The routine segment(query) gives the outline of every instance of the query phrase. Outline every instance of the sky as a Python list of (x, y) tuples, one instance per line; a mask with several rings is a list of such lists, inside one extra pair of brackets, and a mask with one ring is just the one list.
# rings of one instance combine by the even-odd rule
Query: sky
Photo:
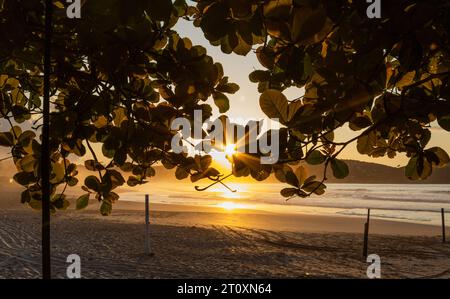
[[(230, 82), (236, 83), (240, 86), (240, 90), (234, 95), (229, 95), (230, 101), (230, 109), (226, 114), (232, 119), (267, 119), (259, 105), (259, 98), (260, 94), (257, 89), (257, 84), (250, 82), (248, 76), (252, 71), (263, 68), (258, 61), (255, 54), (251, 52), (246, 56), (241, 56), (234, 54), (225, 54), (221, 52), (220, 47), (212, 46), (204, 36), (202, 31), (198, 28), (194, 27), (190, 22), (180, 19), (174, 29), (183, 37), (187, 37), (191, 39), (194, 45), (201, 45), (205, 47), (209, 55), (213, 57), (216, 62), (220, 62), (223, 66), (225, 75), (230, 77)], [(340, 158), (345, 159), (363, 161), (382, 164), (395, 167), (400, 166), (405, 166), (409, 159), (403, 154), (399, 154), (396, 158), (391, 159), (387, 157), (374, 158), (359, 154), (356, 148), (356, 142), (349, 146), (341, 153)], [(432, 133), (432, 137), (428, 147), (438, 146), (450, 153), (450, 133), (443, 130), (437, 124), (433, 124)], [(335, 137), (337, 141), (346, 141), (358, 135), (346, 126), (336, 132)], [(289, 98), (287, 99), (296, 99), (302, 95), (302, 89), (291, 88), (283, 93)], [(211, 105), (214, 109), (215, 114), (218, 115), (218, 110), (211, 101)]]
[[(224, 68), (225, 75), (230, 77), (230, 82), (236, 83), (240, 86), (240, 90), (234, 95), (229, 95), (230, 101), (230, 110), (226, 113), (231, 119), (239, 123), (239, 119), (249, 120), (250, 119), (267, 119), (261, 110), (259, 104), (259, 93), (257, 89), (257, 84), (250, 82), (248, 75), (254, 70), (262, 68), (257, 59), (255, 54), (251, 51), (246, 57), (233, 54), (225, 54), (221, 52), (220, 47), (211, 46), (208, 41), (204, 38), (203, 32), (198, 28), (194, 27), (192, 23), (181, 19), (174, 29), (177, 30), (182, 37), (188, 37), (192, 40), (193, 44), (204, 46), (207, 50), (209, 55), (213, 57), (216, 62), (220, 62)], [(395, 159), (383, 158), (373, 158), (359, 154), (356, 149), (356, 142), (346, 148), (340, 155), (341, 159), (357, 160), (388, 165), (394, 167), (407, 165), (408, 159), (404, 154), (398, 155)], [(450, 154), (450, 134), (435, 124), (432, 129), (432, 136), (429, 147), (436, 146), (442, 147)], [(337, 141), (345, 141), (357, 135), (347, 127), (344, 127), (336, 132), (335, 136)], [(291, 88), (283, 93), (290, 99), (295, 99), (302, 95), (302, 89)], [(10, 128), (4, 121), (0, 120), (0, 131), (6, 131)], [(0, 159), (7, 155), (8, 149), (4, 148), (0, 148)], [(209, 102), (213, 108), (215, 116), (220, 115), (217, 109), (211, 99)], [(100, 149), (100, 145), (96, 148)]]

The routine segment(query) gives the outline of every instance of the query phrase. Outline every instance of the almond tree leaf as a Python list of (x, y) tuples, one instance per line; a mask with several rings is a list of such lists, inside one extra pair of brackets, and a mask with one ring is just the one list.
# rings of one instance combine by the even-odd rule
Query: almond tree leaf
[(109, 216), (111, 214), (112, 210), (112, 203), (108, 201), (104, 200), (103, 200), (101, 205), (100, 208), (100, 212), (102, 216)]
[(88, 188), (97, 192), (100, 190), (100, 182), (98, 178), (94, 176), (88, 176), (85, 180), (85, 184)]
[(270, 118), (275, 119), (279, 119), (283, 123), (287, 123), (289, 119), (288, 114), (288, 103), (287, 99), (280, 91), (272, 89), (267, 89), (260, 97), (260, 106), (263, 112)]
[(14, 138), (12, 133), (8, 132), (2, 132), (4, 133), (0, 133), (0, 146), (9, 147), (13, 146), (14, 144)]
[(297, 194), (298, 190), (297, 188), (285, 188), (283, 189), (282, 189), (280, 193), (283, 197), (288, 198), (293, 196)]
[(311, 153), (310, 153), (306, 159), (306, 162), (311, 165), (319, 165), (325, 162), (326, 158), (327, 157), (320, 152), (321, 151), (316, 150)]
[(450, 131), (450, 115), (448, 115), (443, 117), (442, 117), (438, 119), (438, 123), (441, 127), (442, 128), (447, 131)]
[(333, 175), (338, 179), (343, 179), (349, 175), (349, 169), (346, 163), (342, 161), (337, 159), (333, 159), (331, 162), (332, 172), (333, 170)]
[(429, 151), (435, 154), (439, 160), (439, 162), (435, 165), (438, 167), (443, 167), (447, 165), (450, 161), (450, 158), (447, 152), (441, 148), (439, 147), (433, 147), (426, 151)]
[(296, 175), (291, 171), (287, 171), (285, 175), (286, 179), (286, 182), (291, 185), (295, 187), (299, 187), (299, 181)]
[(227, 96), (224, 94), (220, 92), (215, 92), (213, 95), (213, 97), (215, 105), (219, 108), (219, 112), (222, 113), (223, 113), (227, 112), (230, 108), (229, 100)]
[(88, 193), (79, 197), (76, 202), (76, 210), (80, 210), (84, 209), (88, 206), (90, 197), (90, 194)]
[(417, 172), (417, 166), (418, 158), (416, 157), (412, 157), (405, 168), (405, 176), (409, 178), (411, 180), (416, 180), (420, 177), (419, 176)]
[(296, 170), (295, 173), (298, 180), (299, 181), (299, 185), (302, 185), (308, 177), (308, 173), (307, 169), (303, 166), (299, 166)]

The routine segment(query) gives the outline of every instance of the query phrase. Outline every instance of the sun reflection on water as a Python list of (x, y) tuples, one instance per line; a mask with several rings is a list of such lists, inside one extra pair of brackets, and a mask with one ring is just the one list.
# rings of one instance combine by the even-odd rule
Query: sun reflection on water
[(225, 202), (217, 204), (217, 207), (223, 208), (224, 209), (230, 211), (238, 209), (243, 209), (247, 208), (247, 206), (243, 204), (240, 204), (232, 202)]

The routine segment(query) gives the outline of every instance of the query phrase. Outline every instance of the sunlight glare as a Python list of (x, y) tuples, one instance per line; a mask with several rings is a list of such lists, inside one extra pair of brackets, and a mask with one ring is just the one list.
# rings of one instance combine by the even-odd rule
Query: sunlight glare
[(237, 151), (236, 150), (236, 144), (227, 144), (224, 150), (224, 151), (227, 156), (231, 156), (235, 155)]
[(241, 209), (245, 208), (245, 205), (239, 204), (237, 204), (233, 202), (224, 202), (219, 204), (216, 206), (224, 209), (230, 211), (237, 209)]

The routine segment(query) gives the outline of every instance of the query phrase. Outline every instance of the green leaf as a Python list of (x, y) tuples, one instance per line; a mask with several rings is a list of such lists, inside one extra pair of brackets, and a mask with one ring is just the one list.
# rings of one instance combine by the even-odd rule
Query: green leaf
[(85, 180), (85, 186), (94, 191), (99, 192), (100, 188), (100, 182), (98, 178), (94, 176), (88, 176)]
[(304, 181), (304, 185), (305, 185), (309, 183), (314, 181), (315, 179), (316, 181), (317, 176), (315, 175), (313, 175), (309, 177)]
[(19, 137), (22, 133), (22, 128), (19, 126), (13, 126), (10, 130), (11, 133), (16, 137), (16, 136)]
[(91, 194), (87, 193), (79, 197), (76, 202), (76, 210), (81, 210), (87, 207), (89, 203), (90, 195)]
[(311, 57), (310, 55), (306, 53), (303, 62), (303, 68), (304, 76), (312, 76), (313, 72), (313, 67)]
[(28, 204), (29, 204), (30, 207), (35, 210), (41, 210), (42, 208), (42, 201), (37, 200), (33, 199), (31, 199)]
[(59, 210), (65, 210), (70, 206), (70, 202), (66, 199), (65, 195), (61, 194), (58, 194), (53, 197), (51, 201), (54, 208), (58, 209)]
[(68, 177), (67, 182), (70, 187), (73, 187), (77, 185), (79, 181), (76, 177)]
[(175, 0), (174, 4), (173, 4), (175, 9), (177, 13), (177, 16), (182, 17), (180, 16), (184, 16), (187, 10), (188, 6), (185, 0)]
[(21, 203), (26, 203), (30, 202), (31, 198), (31, 195), (29, 190), (28, 189), (24, 191), (21, 194)]
[(59, 183), (64, 180), (65, 174), (65, 170), (64, 165), (61, 161), (61, 163), (55, 163), (53, 162), (51, 163), (52, 167), (52, 174), (51, 183)]
[(32, 172), (35, 170), (35, 166), (37, 162), (33, 155), (28, 155), (24, 157), (19, 161), (19, 164), (22, 170), (26, 172)]
[(25, 131), (20, 135), (18, 139), (18, 143), (24, 147), (28, 146), (32, 140), (36, 137), (36, 134), (32, 131)]
[(252, 10), (252, 2), (250, 1), (234, 0), (230, 0), (229, 3), (232, 12), (234, 17), (239, 18), (244, 18), (250, 15)]
[(446, 115), (438, 119), (438, 123), (441, 127), (442, 128), (447, 131), (450, 131), (450, 115)]
[(412, 180), (414, 180), (418, 178), (417, 171), (417, 162), (418, 158), (416, 157), (412, 157), (405, 168), (405, 176)]
[(142, 183), (134, 176), (130, 176), (127, 181), (127, 184), (131, 187), (137, 186), (138, 185)]
[(86, 160), (84, 164), (85, 164), (86, 169), (92, 171), (102, 170), (105, 168), (99, 163), (98, 163), (94, 160)]
[(357, 117), (353, 119), (349, 122), (349, 127), (354, 131), (358, 131), (362, 129), (366, 128), (372, 125), (372, 121), (366, 116), (362, 117)]
[(318, 165), (324, 163), (326, 159), (326, 156), (321, 153), (320, 151), (316, 150), (311, 153), (310, 153), (306, 159), (306, 162), (311, 165)]
[(297, 194), (298, 190), (297, 188), (285, 188), (280, 191), (282, 192), (280, 192), (283, 197), (288, 198), (293, 196)]
[(297, 176), (291, 171), (287, 171), (285, 175), (286, 178), (286, 182), (291, 185), (297, 187), (300, 185)]
[(307, 169), (303, 166), (299, 166), (296, 170), (295, 173), (298, 180), (299, 181), (299, 185), (302, 185), (308, 177), (308, 173)]
[(249, 74), (249, 80), (254, 83), (269, 81), (270, 79), (270, 73), (266, 71), (260, 70), (256, 70)]
[(440, 162), (434, 163), (437, 167), (443, 167), (447, 165), (450, 161), (450, 158), (446, 151), (439, 147), (434, 147), (427, 150), (427, 151), (431, 152), (436, 155)]
[(365, 155), (369, 154), (371, 153), (373, 148), (372, 143), (368, 135), (364, 135), (360, 137), (359, 136), (357, 143), (357, 149), (360, 154)]
[(234, 83), (226, 83), (223, 88), (224, 92), (231, 94), (234, 94), (239, 91), (240, 88), (238, 84)]
[(23, 186), (26, 186), (36, 181), (36, 178), (35, 178), (33, 173), (24, 172), (20, 172), (16, 174), (15, 174), (13, 178), (17, 183)]
[(333, 159), (331, 162), (332, 172), (333, 170), (333, 175), (338, 179), (343, 179), (349, 175), (349, 169), (346, 163), (342, 161), (337, 159)]
[(228, 97), (224, 94), (220, 92), (215, 92), (213, 95), (214, 102), (217, 107), (219, 108), (219, 112), (222, 113), (224, 113), (228, 111), (230, 107), (229, 101)]
[(225, 21), (228, 16), (228, 8), (223, 2), (219, 2), (215, 1), (207, 8), (203, 15), (201, 19), (200, 26), (204, 32), (206, 32), (209, 40), (217, 41), (222, 38), (226, 36), (230, 28), (228, 22)]
[(111, 214), (112, 210), (112, 203), (108, 201), (104, 200), (103, 200), (101, 205), (100, 208), (100, 212), (102, 216), (109, 216)]
[(268, 89), (261, 95), (259, 100), (260, 106), (262, 110), (269, 118), (274, 119), (279, 119), (281, 123), (286, 123), (289, 121), (288, 116), (288, 102), (286, 97), (278, 90)]
[(0, 133), (0, 146), (9, 147), (13, 146), (14, 144), (14, 137), (12, 133), (8, 132), (2, 132), (4, 133)]
[(110, 169), (108, 169), (104, 177), (104, 179), (109, 181), (111, 184), (111, 189), (114, 189), (118, 187), (123, 185), (125, 183), (125, 179), (123, 177), (121, 173), (116, 170)]
[(321, 195), (325, 193), (326, 186), (322, 183), (318, 181), (313, 181), (311, 182), (305, 183), (302, 189), (309, 193), (312, 192), (318, 195)]
[(148, 0), (148, 12), (153, 21), (159, 21), (168, 22), (170, 18), (172, 11), (173, 5), (171, 0)]
[(245, 56), (252, 50), (252, 45), (247, 43), (240, 34), (237, 34), (238, 44), (233, 48), (233, 52), (238, 55)]
[(302, 44), (308, 44), (318, 42), (322, 40), (329, 33), (327, 29), (331, 26), (327, 22), (327, 16), (325, 11), (321, 9), (313, 10), (307, 6), (305, 6), (296, 9), (293, 20), (292, 27), (291, 37), (294, 42), (298, 42)]
[(148, 167), (146, 170), (145, 175), (148, 177), (152, 177), (156, 175), (156, 170), (152, 167)]
[(186, 170), (184, 167), (178, 166), (176, 170), (175, 175), (178, 180), (182, 180), (188, 177), (189, 176), (189, 172), (187, 171)]
[(405, 169), (405, 176), (406, 176), (411, 180), (420, 180), (425, 179), (431, 175), (432, 171), (432, 166), (430, 162), (422, 157), (415, 156), (410, 159), (410, 160), (408, 164)]
[(104, 197), (105, 201), (109, 202), (114, 203), (119, 199), (119, 195), (118, 194), (114, 192), (111, 192), (107, 194)]

